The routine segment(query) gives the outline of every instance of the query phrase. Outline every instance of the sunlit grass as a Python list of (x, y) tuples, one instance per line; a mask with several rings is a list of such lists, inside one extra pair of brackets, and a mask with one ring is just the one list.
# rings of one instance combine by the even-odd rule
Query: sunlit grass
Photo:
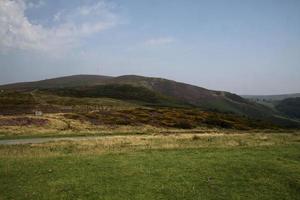
[(115, 137), (103, 139), (72, 142), (58, 142), (35, 145), (0, 146), (0, 199), (194, 199), (279, 199), (298, 199), (300, 186), (300, 156), (299, 135), (282, 134), (278, 135), (270, 134), (240, 135), (208, 135), (192, 135), (170, 136)]

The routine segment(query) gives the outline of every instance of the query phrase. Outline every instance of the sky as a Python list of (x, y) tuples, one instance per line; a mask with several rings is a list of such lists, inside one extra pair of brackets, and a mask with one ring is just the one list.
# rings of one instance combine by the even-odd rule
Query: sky
[(31, 81), (77, 74), (95, 74), (116, 76), (130, 74), (165, 78), (197, 85), (210, 89), (228, 91), (239, 94), (280, 94), (300, 92), (300, 0), (138, 0), (0, 0), (0, 84), (24, 81)]

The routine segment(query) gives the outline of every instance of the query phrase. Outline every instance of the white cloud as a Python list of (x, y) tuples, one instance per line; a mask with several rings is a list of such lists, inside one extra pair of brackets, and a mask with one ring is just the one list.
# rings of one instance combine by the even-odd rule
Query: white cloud
[(2, 0), (0, 3), (0, 49), (7, 48), (14, 48), (21, 49), (32, 48), (40, 46), (40, 43), (45, 32), (41, 26), (31, 24), (28, 20), (24, 15), (24, 12), (26, 8), (26, 4), (22, 1), (16, 1)]
[(61, 21), (61, 16), (62, 18), (63, 11), (59, 11), (61, 12), (57, 12), (53, 17), (53, 21), (57, 22)]
[(46, 4), (44, 0), (26, 0), (27, 9), (28, 8), (39, 8), (45, 5)]
[(159, 38), (155, 38), (149, 39), (144, 42), (145, 45), (150, 46), (154, 46), (167, 45), (172, 43), (176, 40), (174, 38), (170, 37), (163, 37)]
[(78, 13), (84, 16), (92, 14), (101, 14), (96, 12), (100, 10), (103, 12), (106, 12), (107, 7), (108, 7), (106, 3), (102, 1), (101, 1), (99, 2), (98, 2), (92, 6), (82, 6), (78, 8)]
[(75, 9), (62, 11), (56, 14), (53, 19), (57, 24), (51, 27), (45, 27), (40, 24), (34, 24), (25, 16), (25, 11), (29, 6), (36, 8), (44, 3), (38, 3), (44, 1), (38, 1), (29, 3), (25, 0), (0, 0), (0, 50), (5, 51), (13, 49), (38, 50), (56, 50), (76, 46), (82, 39), (91, 35), (110, 28), (116, 25), (118, 20), (117, 16), (112, 12), (110, 7), (103, 1), (99, 1), (98, 3), (92, 5), (79, 7)]

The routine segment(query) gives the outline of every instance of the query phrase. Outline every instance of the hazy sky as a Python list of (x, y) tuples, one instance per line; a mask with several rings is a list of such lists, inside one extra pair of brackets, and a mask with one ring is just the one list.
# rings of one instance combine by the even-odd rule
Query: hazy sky
[(88, 74), (117, 75), (134, 74), (167, 78), (194, 84), (211, 89), (231, 91), (240, 94), (272, 94), (300, 92), (300, 0), (74, 0), (70, 1), (62, 0), (0, 0), (0, 84), (22, 81), (36, 80), (66, 75), (79, 74)]

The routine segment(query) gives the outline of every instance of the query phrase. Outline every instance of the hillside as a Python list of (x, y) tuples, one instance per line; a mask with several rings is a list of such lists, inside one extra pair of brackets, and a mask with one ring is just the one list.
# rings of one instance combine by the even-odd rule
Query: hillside
[(276, 105), (276, 109), (277, 109), (286, 115), (292, 118), (296, 118), (300, 119), (300, 97), (296, 98), (291, 98), (285, 99), (281, 101)]
[(90, 86), (100, 84), (113, 77), (106, 76), (94, 75), (74, 75), (72, 76), (68, 76), (44, 80), (31, 82), (23, 82), (4, 85), (0, 86), (0, 89), (22, 90), (45, 89), (46, 88), (62, 88), (73, 87), (86, 86)]
[(288, 119), (277, 117), (278, 113), (274, 111), (266, 106), (249, 101), (235, 94), (222, 91), (215, 91), (196, 86), (160, 78), (147, 77), (130, 75), (115, 77), (91, 75), (77, 75), (73, 76), (63, 77), (53, 79), (49, 79), (35, 82), (19, 83), (0, 86), (0, 89), (5, 90), (25, 91), (29, 92), (38, 90), (43, 93), (48, 93), (60, 96), (67, 96), (79, 98), (105, 98), (105, 97), (133, 102), (143, 105), (157, 106), (196, 107), (206, 110), (227, 113), (232, 113), (253, 118), (262, 119), (266, 119), (270, 121), (276, 121), (276, 123), (290, 123)]
[[(106, 94), (109, 93), (108, 97), (124, 99), (125, 91), (120, 94), (120, 90), (124, 90), (124, 88), (117, 88), (116, 85), (131, 85), (139, 88), (131, 88), (131, 90), (135, 90), (136, 96), (139, 97), (137, 89), (140, 90), (140, 96), (145, 96), (146, 92), (149, 97), (162, 96), (171, 98), (175, 100), (206, 109), (224, 112), (230, 112), (245, 115), (249, 115), (255, 117), (265, 115), (266, 113), (271, 114), (268, 109), (260, 105), (252, 103), (242, 98), (237, 95), (226, 92), (208, 90), (204, 88), (187, 84), (160, 78), (155, 78), (131, 75), (116, 77), (89, 75), (77, 75), (73, 76), (63, 77), (34, 82), (20, 83), (0, 86), (1, 89), (25, 90), (48, 89), (55, 90), (65, 88), (64, 92), (58, 90), (58, 93), (80, 93), (86, 97), (90, 97), (89, 94), (96, 98), (95, 93), (97, 93), (99, 98), (106, 95), (102, 92), (95, 92), (95, 90), (101, 90), (99, 85), (110, 85), (110, 92), (107, 91), (108, 87), (106, 87)], [(133, 91), (127, 90), (128, 94)], [(128, 99), (135, 100), (134, 98), (126, 98)], [(136, 100), (140, 100), (140, 97)]]
[(279, 101), (289, 98), (293, 98), (300, 97), (300, 93), (294, 93), (292, 94), (288, 94), (272, 95), (242, 95), (243, 98), (255, 101)]

